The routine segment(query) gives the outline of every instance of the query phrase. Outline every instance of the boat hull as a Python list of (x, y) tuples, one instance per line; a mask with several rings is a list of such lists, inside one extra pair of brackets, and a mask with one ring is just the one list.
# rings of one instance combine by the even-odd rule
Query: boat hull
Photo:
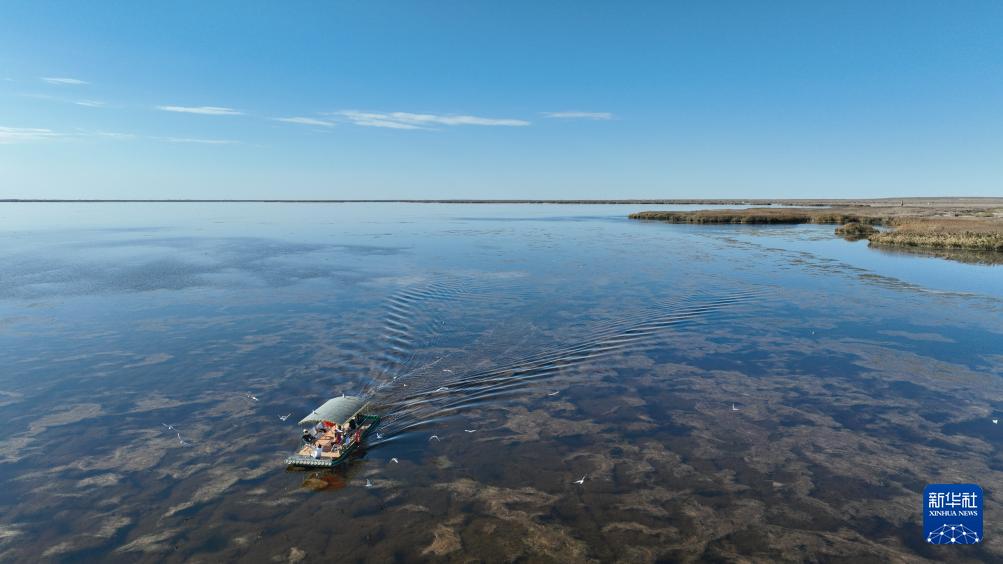
[(351, 444), (337, 459), (316, 459), (312, 457), (295, 454), (288, 456), (285, 461), (286, 465), (291, 468), (333, 468), (346, 462), (356, 454), (370, 433), (376, 428), (380, 421), (379, 415), (367, 415), (363, 419), (364, 423), (370, 423), (366, 427), (361, 436), (361, 441)]

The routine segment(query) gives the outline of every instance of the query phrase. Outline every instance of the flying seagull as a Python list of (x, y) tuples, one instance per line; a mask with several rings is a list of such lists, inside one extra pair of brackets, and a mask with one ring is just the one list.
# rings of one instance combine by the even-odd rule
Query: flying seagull
[(453, 371), (449, 369), (443, 369), (442, 372), (449, 373), (453, 373)]
[(737, 406), (733, 403), (732, 402), (731, 410), (734, 411), (739, 411), (740, 409), (736, 407)]
[(438, 435), (432, 435), (429, 439), (429, 441), (433, 440), (440, 441), (440, 437), (439, 439)]
[(378, 440), (383, 438), (383, 435), (379, 432), (377, 432), (376, 435), (376, 437)]
[(993, 424), (998, 424), (999, 419), (995, 418), (993, 419), (992, 420)]
[(366, 481), (365, 487), (370, 488), (371, 488), (374, 486), (368, 478)]
[(584, 482), (587, 476), (588, 475), (582, 475), (584, 476), (580, 479), (573, 482), (574, 483), (579, 485), (583, 485)]
[(464, 432), (469, 433), (473, 433), (477, 431), (476, 429), (464, 429)]
[(177, 433), (177, 435), (179, 442), (180, 446), (186, 446), (190, 444), (182, 439), (180, 433)]
[(557, 391), (555, 391), (551, 393), (546, 394), (549, 396), (555, 396), (559, 394), (561, 392)]
[(278, 418), (282, 421), (286, 421), (291, 415), (291, 411), (290, 413), (283, 416), (278, 416)]
[(169, 430), (176, 431), (176, 429), (174, 425), (173, 425), (162, 423), (162, 427), (163, 426)]
[(259, 399), (249, 392), (245, 394), (246, 397), (254, 401), (259, 401)]
[(399, 460), (395, 457), (394, 457), (389, 460), (394, 463), (399, 463)]

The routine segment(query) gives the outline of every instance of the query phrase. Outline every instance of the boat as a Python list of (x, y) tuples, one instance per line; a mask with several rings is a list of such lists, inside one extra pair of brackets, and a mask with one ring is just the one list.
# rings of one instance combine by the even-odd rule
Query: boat
[(301, 447), (285, 459), (287, 467), (302, 468), (332, 468), (345, 462), (360, 449), (366, 438), (380, 422), (380, 416), (367, 412), (368, 402), (365, 398), (344, 395), (330, 399), (299, 421), (299, 426), (305, 427)]

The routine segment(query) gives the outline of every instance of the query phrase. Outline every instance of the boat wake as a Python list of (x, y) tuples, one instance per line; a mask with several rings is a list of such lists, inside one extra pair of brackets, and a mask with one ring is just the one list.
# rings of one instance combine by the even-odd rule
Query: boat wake
[(421, 428), (473, 407), (523, 394), (535, 393), (541, 384), (570, 369), (611, 355), (640, 351), (660, 344), (668, 334), (685, 330), (694, 325), (720, 321), (739, 305), (760, 301), (772, 291), (767, 288), (752, 288), (744, 291), (721, 293), (707, 290), (648, 304), (633, 314), (622, 313), (611, 319), (593, 321), (578, 335), (566, 342), (556, 341), (548, 332), (520, 327), (510, 331), (488, 330), (479, 338), (463, 347), (445, 351), (436, 347), (435, 358), (423, 363), (410, 362), (417, 357), (411, 354), (406, 362), (396, 364), (391, 377), (371, 389), (373, 406), (383, 415), (381, 430), (384, 438)]

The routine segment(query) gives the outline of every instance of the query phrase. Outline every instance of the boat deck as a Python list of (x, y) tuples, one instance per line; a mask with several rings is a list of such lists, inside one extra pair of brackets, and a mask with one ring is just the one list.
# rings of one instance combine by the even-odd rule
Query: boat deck
[[(334, 466), (359, 446), (359, 442), (355, 441), (356, 431), (361, 439), (365, 438), (379, 420), (375, 417), (366, 417), (356, 430), (350, 431), (343, 439), (341, 444), (336, 444), (336, 436), (333, 428), (327, 430), (319, 436), (313, 444), (304, 444), (293, 454), (286, 459), (286, 465), (321, 467), (329, 467)], [(321, 447), (320, 457), (315, 459), (314, 454), (316, 445)]]

